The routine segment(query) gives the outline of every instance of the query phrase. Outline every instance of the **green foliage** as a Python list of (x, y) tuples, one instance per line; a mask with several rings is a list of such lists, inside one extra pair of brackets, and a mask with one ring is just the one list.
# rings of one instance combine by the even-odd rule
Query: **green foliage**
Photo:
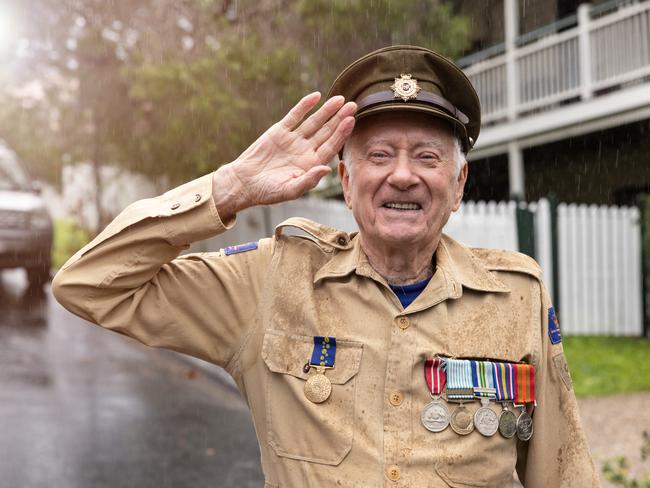
[(303, 95), (312, 90), (326, 91), (338, 71), (361, 54), (376, 48), (397, 43), (421, 44), (455, 57), (467, 46), (468, 20), (455, 14), (450, 4), (442, 1), (416, 2), (405, 0), (186, 0), (142, 0), (136, 3), (89, 0), (32, 0), (29, 8), (40, 15), (30, 16), (25, 36), (30, 45), (29, 69), (12, 81), (15, 86), (36, 78), (46, 92), (26, 109), (22, 96), (0, 94), (0, 133), (37, 175), (55, 182), (62, 162), (93, 161), (99, 165), (109, 163), (144, 173), (154, 179), (164, 175), (174, 184), (215, 169), (233, 159)]
[(88, 230), (81, 227), (72, 219), (67, 218), (65, 219), (56, 219), (54, 222), (54, 230), (52, 256), (52, 264), (55, 269), (59, 269), (71, 256), (87, 243), (91, 240), (91, 235)]
[[(605, 479), (617, 486), (621, 486), (627, 488), (650, 488), (650, 474), (646, 475), (641, 481), (631, 477), (629, 472), (630, 468), (628, 459), (621, 456), (606, 461), (602, 469)], [(641, 457), (642, 461), (646, 461), (650, 453), (650, 434), (647, 432), (643, 432), (643, 443), (641, 449)]]
[(646, 390), (650, 390), (650, 339), (594, 336), (573, 336), (563, 338), (564, 348), (571, 373), (576, 396), (606, 395)]

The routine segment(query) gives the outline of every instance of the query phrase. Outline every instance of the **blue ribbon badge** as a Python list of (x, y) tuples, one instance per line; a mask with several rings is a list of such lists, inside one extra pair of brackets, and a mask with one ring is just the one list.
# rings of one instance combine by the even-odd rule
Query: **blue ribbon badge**
[(330, 368), (334, 367), (336, 352), (336, 337), (313, 336), (314, 345), (310, 363), (310, 365)]

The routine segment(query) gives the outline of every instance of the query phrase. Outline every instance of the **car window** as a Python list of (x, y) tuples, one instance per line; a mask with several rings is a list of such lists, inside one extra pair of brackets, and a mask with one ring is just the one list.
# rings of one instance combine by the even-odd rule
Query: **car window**
[(0, 143), (0, 190), (29, 190), (29, 179), (23, 168), (21, 166), (16, 154), (7, 147)]

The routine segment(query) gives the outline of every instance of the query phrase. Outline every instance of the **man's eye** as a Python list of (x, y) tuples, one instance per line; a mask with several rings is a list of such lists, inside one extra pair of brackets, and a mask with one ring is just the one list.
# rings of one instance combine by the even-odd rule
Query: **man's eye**
[(379, 158), (387, 158), (388, 156), (388, 154), (384, 152), (377, 151), (369, 153), (370, 158), (378, 159)]

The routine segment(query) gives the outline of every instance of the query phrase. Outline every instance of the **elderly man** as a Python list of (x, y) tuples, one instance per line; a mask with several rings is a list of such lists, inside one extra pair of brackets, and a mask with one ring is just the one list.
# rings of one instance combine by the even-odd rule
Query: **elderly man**
[[(324, 105), (306, 119), (321, 98), (317, 92), (305, 97), (235, 161), (159, 197), (134, 203), (64, 266), (53, 282), (55, 297), (71, 311), (106, 328), (131, 336), (147, 345), (178, 350), (222, 366), (232, 375), (253, 412), (267, 487), (512, 487), (515, 467), (525, 487), (591, 487), (599, 485), (581, 429), (556, 317), (536, 263), (522, 254), (467, 248), (441, 233), (446, 222), (460, 204), (468, 171), (464, 156), (479, 135), (480, 111), (477, 95), (463, 73), (449, 61), (426, 48), (394, 46), (371, 53), (346, 68), (336, 80)], [(310, 189), (331, 170), (326, 163), (341, 150), (344, 157), (338, 168), (346, 201), (360, 228), (352, 235), (299, 218), (282, 223), (271, 238), (210, 253), (178, 256), (190, 243), (228, 230), (240, 209), (295, 199)]]

